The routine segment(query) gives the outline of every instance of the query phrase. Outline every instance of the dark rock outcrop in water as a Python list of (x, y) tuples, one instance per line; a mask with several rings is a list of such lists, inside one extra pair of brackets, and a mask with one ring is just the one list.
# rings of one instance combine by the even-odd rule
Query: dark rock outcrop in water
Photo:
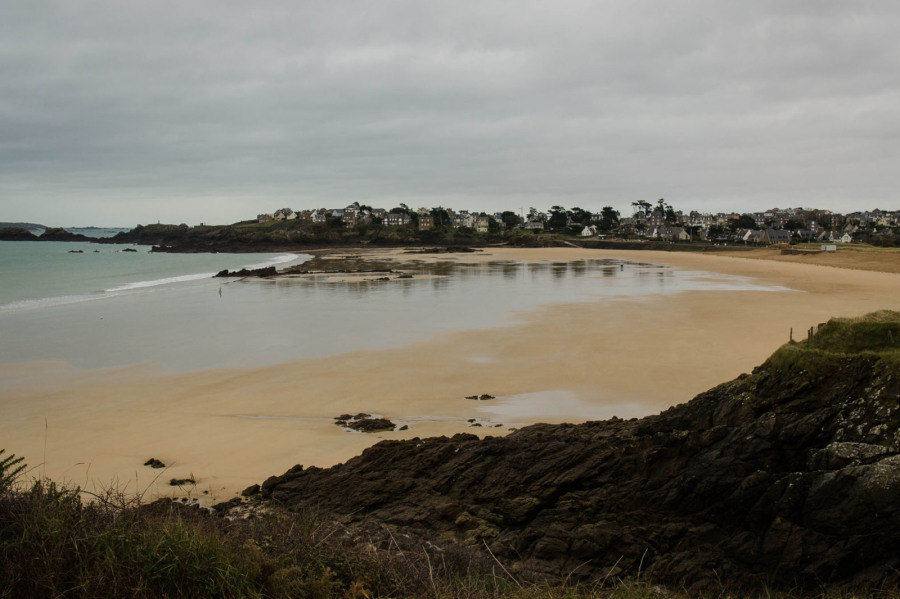
[(80, 234), (74, 234), (62, 228), (48, 228), (38, 239), (42, 241), (84, 242), (93, 242), (97, 239)]
[(277, 269), (273, 266), (255, 269), (251, 269), (241, 268), (243, 269), (233, 271), (223, 270), (217, 273), (214, 278), (239, 277), (269, 277), (278, 275)]
[(0, 228), (0, 240), (7, 241), (52, 241), (75, 242), (89, 242), (96, 241), (96, 239), (80, 234), (74, 234), (62, 228), (47, 228), (41, 236), (35, 235), (25, 228), (13, 227)]
[(655, 416), (625, 421), (617, 419), (573, 425), (533, 425), (501, 438), (479, 439), (474, 435), (381, 442), (347, 463), (327, 469), (297, 467), (262, 484), (263, 496), (290, 507), (329, 510), (350, 523), (373, 519), (425, 538), (450, 537), (476, 548), (487, 545), (501, 563), (519, 573), (587, 581), (635, 575), (696, 590), (729, 587), (741, 589), (843, 587), (892, 588), (900, 579), (900, 312), (880, 312), (855, 321), (831, 320), (806, 342), (783, 346), (759, 368)]
[(39, 241), (40, 237), (36, 236), (30, 231), (24, 228), (18, 227), (4, 227), (0, 229), (0, 241)]

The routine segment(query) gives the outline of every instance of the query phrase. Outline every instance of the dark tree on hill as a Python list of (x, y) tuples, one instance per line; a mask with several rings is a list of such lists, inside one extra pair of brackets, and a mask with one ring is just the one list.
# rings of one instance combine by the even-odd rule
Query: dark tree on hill
[(615, 210), (610, 206), (604, 206), (601, 211), (600, 228), (605, 231), (609, 231), (618, 227), (619, 225), (619, 212)]
[(726, 231), (724, 227), (717, 225), (711, 225), (708, 230), (708, 240), (714, 240), (724, 235)]
[(734, 231), (740, 229), (758, 229), (756, 222), (752, 215), (748, 214), (742, 214), (738, 219), (734, 220), (729, 223), (729, 227)]
[(790, 231), (795, 231), (803, 228), (802, 224), (799, 220), (790, 219), (784, 223), (783, 228)]
[(565, 229), (567, 225), (568, 216), (564, 207), (557, 205), (555, 205), (550, 208), (550, 216), (547, 223), (550, 230), (557, 231), (561, 231)]
[(579, 207), (573, 207), (568, 213), (568, 215), (574, 223), (585, 225), (591, 222), (592, 218), (591, 213)]
[(448, 213), (444, 208), (439, 206), (431, 209), (431, 214), (434, 219), (434, 223), (435, 227), (449, 227), (451, 224), (451, 220)]
[(512, 229), (522, 224), (522, 219), (512, 211), (504, 211), (501, 215), (501, 220), (507, 229)]
[(665, 219), (668, 224), (673, 225), (677, 224), (678, 218), (672, 206), (667, 205), (665, 212)]
[(644, 200), (634, 201), (631, 205), (634, 207), (634, 215), (649, 215), (652, 205), (648, 202)]

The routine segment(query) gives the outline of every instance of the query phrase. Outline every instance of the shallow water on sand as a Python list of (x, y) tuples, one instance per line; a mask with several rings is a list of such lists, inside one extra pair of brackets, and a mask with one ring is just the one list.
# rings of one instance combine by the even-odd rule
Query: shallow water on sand
[(186, 371), (220, 367), (251, 367), (282, 363), (290, 360), (335, 355), (355, 350), (400, 347), (441, 332), (513, 325), (517, 314), (546, 304), (594, 301), (601, 310), (604, 302), (624, 298), (636, 300), (695, 290), (758, 290), (785, 291), (783, 287), (765, 286), (748, 278), (677, 270), (641, 263), (599, 259), (568, 262), (494, 262), (473, 264), (409, 262), (399, 267), (423, 278), (378, 281), (364, 277), (349, 282), (321, 275), (273, 280), (230, 280), (203, 278), (175, 281), (90, 300), (0, 312), (0, 364), (37, 360), (63, 360), (81, 369), (160, 361), (169, 371)]

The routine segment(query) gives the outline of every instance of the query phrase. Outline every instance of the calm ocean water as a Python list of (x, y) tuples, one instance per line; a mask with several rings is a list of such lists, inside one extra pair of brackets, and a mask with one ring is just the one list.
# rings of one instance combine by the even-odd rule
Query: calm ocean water
[[(124, 247), (66, 243), (0, 242), (0, 275), (4, 282), (0, 298), (0, 364), (39, 360), (62, 360), (82, 369), (150, 362), (162, 363), (170, 372), (222, 367), (251, 367), (360, 350), (399, 347), (441, 332), (513, 325), (518, 313), (553, 303), (593, 301), (601, 310), (604, 301), (622, 298), (640, 299), (695, 290), (749, 290), (784, 291), (745, 278), (675, 270), (654, 265), (598, 259), (563, 263), (406, 264), (409, 269), (432, 276), (428, 278), (385, 281), (334, 282), (325, 277), (241, 281), (210, 278), (213, 272), (244, 266), (296, 262), (306, 258), (294, 255), (150, 254), (144, 246), (136, 252), (123, 252)], [(67, 253), (82, 248), (83, 254)]]
[[(0, 241), (0, 311), (45, 304), (62, 304), (99, 299), (143, 287), (149, 287), (210, 277), (220, 270), (267, 264), (279, 264), (298, 261), (294, 254), (180, 254), (150, 253), (149, 246), (113, 245), (73, 242), (20, 242)], [(86, 234), (97, 235), (98, 230), (87, 230)], [(72, 229), (76, 233), (85, 230)]]

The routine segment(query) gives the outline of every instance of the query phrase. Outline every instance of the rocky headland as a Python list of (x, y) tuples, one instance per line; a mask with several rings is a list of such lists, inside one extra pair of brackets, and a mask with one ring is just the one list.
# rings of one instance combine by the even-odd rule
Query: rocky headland
[(36, 235), (26, 228), (9, 226), (7, 227), (0, 228), (0, 241), (39, 241), (40, 237)]
[(883, 311), (858, 319), (835, 319), (819, 327), (806, 341), (785, 345), (751, 373), (718, 386), (660, 414), (640, 419), (530, 426), (503, 437), (479, 438), (473, 435), (381, 442), (344, 464), (327, 469), (296, 467), (261, 484), (261, 497), (294, 510), (312, 508), (333, 513), (348, 527), (381, 524), (412, 538), (463, 545), (489, 554), (520, 578), (595, 582), (611, 577), (635, 577), (697, 590), (732, 589), (891, 589), (900, 581), (900, 312)]
[(429, 230), (420, 231), (411, 227), (387, 227), (379, 225), (363, 226), (347, 229), (342, 223), (331, 225), (292, 220), (260, 223), (249, 221), (228, 225), (198, 226), (160, 224), (140, 225), (129, 231), (119, 233), (113, 237), (100, 239), (97, 243), (151, 245), (154, 252), (192, 253), (207, 252), (247, 252), (292, 251), (313, 248), (346, 247), (397, 247), (411, 245), (433, 244), (463, 247), (473, 243), (481, 244), (499, 241), (499, 235), (477, 235), (473, 232), (458, 230), (437, 231)]
[(46, 228), (42, 235), (36, 235), (31, 231), (25, 228), (19, 227), (5, 227), (0, 229), (0, 240), (5, 241), (52, 241), (75, 242), (96, 242), (98, 239), (79, 234), (72, 233), (62, 228)]

